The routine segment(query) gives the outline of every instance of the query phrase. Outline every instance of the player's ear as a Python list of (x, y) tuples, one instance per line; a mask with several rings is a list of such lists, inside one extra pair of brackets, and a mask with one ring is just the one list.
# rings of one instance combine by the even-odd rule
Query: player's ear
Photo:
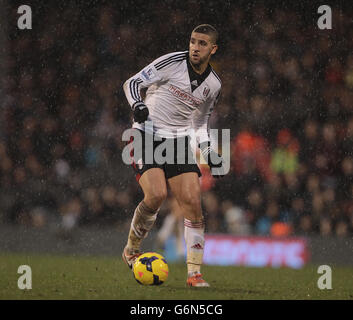
[(218, 48), (218, 45), (215, 44), (211, 47), (213, 47), (211, 53), (212, 55), (215, 54)]

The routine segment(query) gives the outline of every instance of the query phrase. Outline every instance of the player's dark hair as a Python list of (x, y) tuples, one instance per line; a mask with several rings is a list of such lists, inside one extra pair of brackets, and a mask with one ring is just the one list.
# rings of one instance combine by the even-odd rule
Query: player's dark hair
[(214, 43), (215, 44), (217, 44), (218, 38), (218, 32), (212, 25), (206, 24), (202, 24), (194, 28), (192, 32), (201, 33), (209, 35)]

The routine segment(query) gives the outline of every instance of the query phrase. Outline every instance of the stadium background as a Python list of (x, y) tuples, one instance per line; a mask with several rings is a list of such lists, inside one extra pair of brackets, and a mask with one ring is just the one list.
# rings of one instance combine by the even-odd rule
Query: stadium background
[[(347, 4), (333, 5), (333, 30), (320, 30), (317, 26), (317, 4), (305, 2), (281, 4), (275, 1), (204, 2), (198, 1), (133, 1), (79, 1), (28, 1), (33, 13), (33, 30), (18, 30), (17, 25), (19, 2), (2, 0), (1, 4), (0, 147), (0, 223), (2, 228), (9, 228), (13, 240), (25, 230), (51, 233), (58, 242), (73, 239), (88, 229), (126, 235), (133, 211), (142, 196), (131, 169), (121, 162), (121, 153), (125, 145), (121, 138), (122, 132), (131, 126), (131, 112), (122, 91), (122, 82), (157, 57), (165, 53), (187, 49), (190, 30), (200, 23), (212, 23), (220, 32), (220, 47), (211, 64), (222, 79), (222, 97), (212, 117), (211, 128), (231, 128), (232, 171), (223, 179), (213, 181), (204, 169), (203, 203), (208, 233), (247, 236), (301, 236), (310, 238), (351, 240), (353, 233), (353, 49), (352, 7)], [(160, 228), (170, 208), (167, 202), (162, 209), (155, 230)]]

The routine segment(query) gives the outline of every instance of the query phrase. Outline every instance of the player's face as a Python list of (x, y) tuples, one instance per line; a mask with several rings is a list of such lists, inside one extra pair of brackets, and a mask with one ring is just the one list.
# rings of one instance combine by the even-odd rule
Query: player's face
[(193, 32), (191, 35), (189, 46), (189, 57), (190, 61), (193, 65), (198, 66), (205, 64), (208, 64), (211, 56), (215, 53), (217, 49), (217, 45), (213, 44), (209, 35), (206, 34)]

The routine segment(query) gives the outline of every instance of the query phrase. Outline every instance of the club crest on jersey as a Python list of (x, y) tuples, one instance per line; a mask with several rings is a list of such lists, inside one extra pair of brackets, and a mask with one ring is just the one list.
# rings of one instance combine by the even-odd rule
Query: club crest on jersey
[(147, 80), (149, 80), (155, 77), (155, 75), (152, 69), (153, 68), (148, 69), (147, 71), (143, 70), (142, 73), (143, 77)]
[(210, 91), (210, 88), (209, 87), (205, 87), (203, 91), (203, 95), (206, 99)]

